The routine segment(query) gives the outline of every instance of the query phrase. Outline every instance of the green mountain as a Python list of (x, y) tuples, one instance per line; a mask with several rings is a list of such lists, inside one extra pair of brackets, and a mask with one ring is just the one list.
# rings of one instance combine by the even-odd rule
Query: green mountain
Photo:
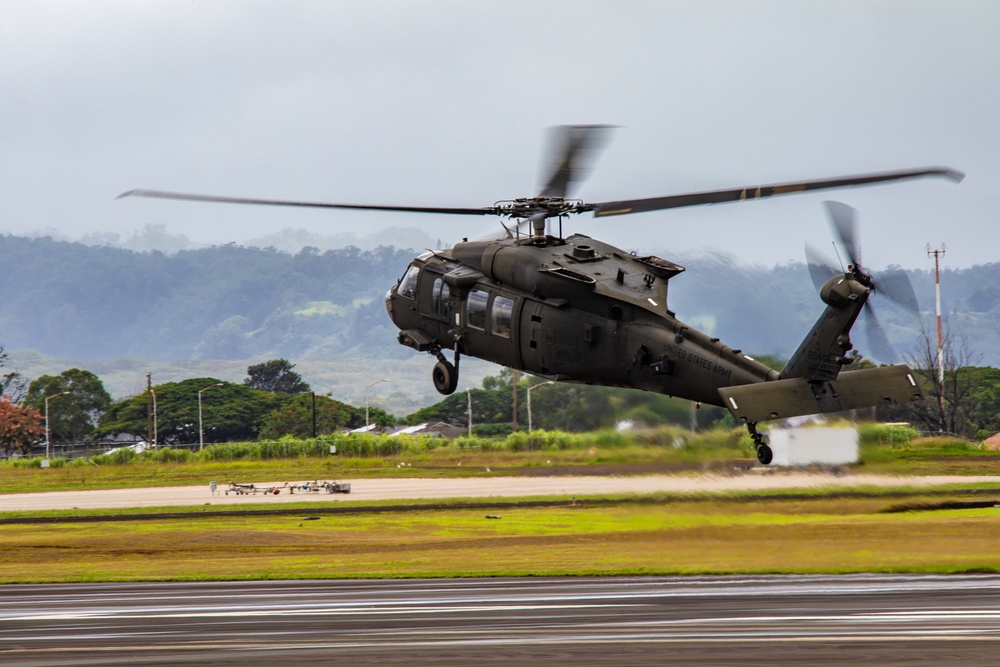
[[(428, 381), (433, 360), (399, 345), (383, 304), (384, 294), (403, 272), (415, 251), (384, 247), (366, 250), (351, 247), (322, 251), (311, 246), (296, 253), (231, 245), (166, 252), (143, 252), (42, 238), (0, 237), (0, 342), (12, 355), (13, 366), (30, 377), (77, 367), (96, 372), (116, 398), (142, 391), (147, 370), (160, 382), (203, 376), (241, 382), (248, 364), (271, 358), (289, 358), (315, 390), (356, 405), (364, 403), (364, 385), (381, 377), (393, 379), (370, 392), (380, 406), (402, 416), (439, 399)], [(669, 306), (683, 320), (753, 355), (789, 356), (823, 308), (802, 263), (766, 268), (744, 265), (732, 257), (706, 256), (676, 259), (689, 268), (670, 282)], [(1000, 366), (1000, 263), (942, 272), (942, 289), (946, 324), (957, 341), (965, 338), (979, 365)], [(904, 356), (913, 350), (923, 327), (933, 335), (934, 286), (932, 270), (909, 272), (922, 308), (922, 321), (876, 297), (874, 303), (891, 341)], [(475, 386), (496, 367), (463, 358), (461, 387)], [(863, 354), (866, 346), (862, 330), (854, 342)]]

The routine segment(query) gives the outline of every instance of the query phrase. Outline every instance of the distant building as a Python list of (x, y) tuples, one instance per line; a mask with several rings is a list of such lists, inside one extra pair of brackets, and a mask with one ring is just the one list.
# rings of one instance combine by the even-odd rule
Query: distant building
[(371, 422), (368, 426), (356, 428), (347, 431), (348, 434), (360, 434), (365, 433), (376, 434), (380, 435), (386, 433), (379, 425)]
[(1000, 432), (992, 436), (984, 441), (984, 445), (986, 449), (993, 450), (1000, 450)]
[(466, 434), (466, 429), (443, 422), (423, 423), (413, 426), (399, 427), (389, 426), (384, 429), (374, 423), (366, 427), (361, 427), (348, 431), (349, 434), (369, 433), (375, 435), (385, 435), (389, 436), (412, 435), (452, 438), (459, 437)]
[(391, 435), (413, 435), (437, 437), (454, 438), (462, 436), (466, 434), (466, 429), (443, 422), (437, 422), (435, 423), (424, 423), (413, 426), (401, 428), (388, 434)]

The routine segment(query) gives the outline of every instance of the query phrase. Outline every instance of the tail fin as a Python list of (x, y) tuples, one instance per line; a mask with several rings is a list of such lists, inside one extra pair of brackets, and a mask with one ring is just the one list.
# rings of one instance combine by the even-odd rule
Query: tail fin
[(851, 363), (852, 359), (846, 356), (853, 347), (850, 338), (850, 332), (870, 294), (870, 288), (857, 280), (854, 274), (848, 273), (830, 279), (821, 291), (821, 297), (828, 305), (825, 310), (780, 373), (782, 379), (803, 378), (809, 381), (828, 381), (836, 379), (843, 366)]

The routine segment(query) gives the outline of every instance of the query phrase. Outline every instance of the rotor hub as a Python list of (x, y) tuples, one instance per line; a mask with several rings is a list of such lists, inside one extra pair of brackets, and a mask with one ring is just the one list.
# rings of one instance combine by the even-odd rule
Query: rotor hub
[(848, 307), (860, 298), (866, 298), (871, 288), (851, 273), (831, 277), (819, 292), (823, 301), (834, 308), (843, 309)]
[(557, 217), (581, 212), (583, 204), (582, 200), (571, 200), (560, 197), (551, 197), (537, 196), (539, 197), (523, 198), (498, 202), (495, 206), (497, 214), (510, 218), (525, 219), (544, 213), (544, 218)]

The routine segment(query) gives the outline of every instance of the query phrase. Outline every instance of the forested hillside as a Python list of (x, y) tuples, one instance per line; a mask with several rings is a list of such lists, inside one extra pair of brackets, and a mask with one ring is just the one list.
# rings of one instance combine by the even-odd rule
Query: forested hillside
[[(344, 400), (356, 400), (369, 374), (419, 373), (420, 393), (399, 382), (391, 388), (402, 393), (399, 409), (412, 410), (434, 397), (429, 380), (431, 360), (399, 345), (383, 304), (384, 294), (403, 272), (414, 251), (385, 247), (364, 251), (352, 247), (323, 251), (309, 247), (295, 254), (231, 245), (176, 252), (140, 252), (39, 238), (0, 236), (0, 343), (8, 350), (33, 350), (73, 366), (88, 367), (84, 360), (139, 358), (162, 365), (191, 360), (227, 362), (236, 371), (212, 373), (224, 379), (241, 371), (249, 359), (285, 358), (297, 363), (313, 386)], [(765, 268), (742, 265), (730, 257), (672, 257), (689, 268), (670, 282), (669, 305), (679, 318), (751, 354), (788, 358), (823, 308), (802, 263)], [(945, 270), (942, 277), (946, 324), (956, 342), (967, 338), (973, 365), (1000, 366), (1000, 263), (959, 270)], [(923, 312), (923, 322), (876, 296), (873, 302), (893, 343), (904, 356), (914, 350), (922, 326), (933, 335), (934, 284), (932, 270), (910, 272)], [(353, 372), (349, 389), (338, 391), (332, 378), (339, 372)], [(490, 369), (469, 365), (465, 381), (479, 380)], [(854, 340), (864, 355), (867, 345), (860, 326)], [(323, 365), (324, 382), (311, 372), (310, 364)], [(130, 386), (141, 390), (138, 375)], [(44, 368), (45, 372), (60, 372), (63, 368)], [(160, 379), (175, 379), (165, 372)]]
[[(814, 288), (805, 264), (795, 263), (768, 268), (741, 265), (736, 258), (707, 256), (682, 260), (688, 270), (670, 282), (670, 306), (680, 318), (721, 338), (732, 345), (754, 353), (786, 358), (793, 352), (824, 308)], [(944, 269), (941, 276), (944, 331), (959, 346), (967, 342), (971, 362), (978, 365), (1000, 366), (1000, 262), (964, 269)], [(876, 294), (871, 303), (902, 362), (912, 356), (924, 334), (936, 339), (934, 270), (930, 269), (908, 272), (922, 312), (918, 318)], [(864, 355), (868, 348), (865, 323), (861, 320), (852, 335), (856, 347)]]
[(321, 252), (307, 248), (296, 254), (232, 246), (182, 251), (172, 255), (157, 252), (139, 253), (115, 248), (6, 236), (0, 238), (0, 289), (6, 298), (0, 300), (0, 342), (9, 349), (34, 349), (49, 355), (77, 358), (140, 356), (156, 360), (184, 359), (242, 359), (254, 357), (324, 358), (375, 340), (391, 343), (362, 350), (380, 356), (402, 356), (381, 300), (403, 270), (413, 253), (383, 247), (370, 252), (349, 248)]

